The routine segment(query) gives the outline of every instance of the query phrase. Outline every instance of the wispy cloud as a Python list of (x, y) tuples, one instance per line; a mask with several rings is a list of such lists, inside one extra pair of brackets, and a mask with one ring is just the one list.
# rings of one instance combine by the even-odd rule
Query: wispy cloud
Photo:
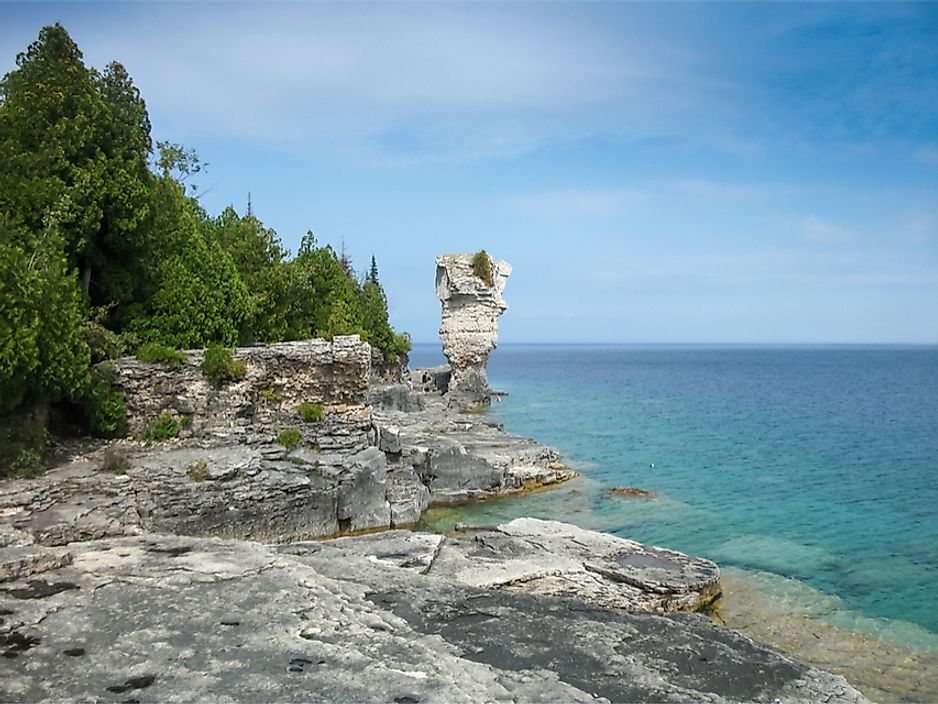
[(812, 215), (802, 220), (800, 231), (801, 238), (808, 242), (819, 244), (841, 244), (850, 241), (853, 237), (852, 231), (844, 227), (821, 219)]

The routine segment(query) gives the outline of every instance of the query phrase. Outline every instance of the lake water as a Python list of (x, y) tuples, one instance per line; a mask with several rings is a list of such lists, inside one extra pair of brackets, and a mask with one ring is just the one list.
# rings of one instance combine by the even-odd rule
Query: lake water
[[(938, 347), (539, 346), (506, 345), (493, 352), (488, 370), (492, 386), (510, 394), (490, 410), (509, 430), (556, 446), (583, 476), (560, 489), (502, 501), (428, 513), (425, 526), (443, 530), (460, 520), (492, 522), (524, 515), (552, 518), (714, 559), (724, 570), (726, 593), (717, 616), (727, 624), (829, 670), (842, 673), (869, 696), (882, 700), (938, 701)], [(411, 368), (443, 363), (438, 346), (414, 346)], [(614, 486), (634, 486), (657, 493), (653, 499), (620, 498), (607, 493)]]

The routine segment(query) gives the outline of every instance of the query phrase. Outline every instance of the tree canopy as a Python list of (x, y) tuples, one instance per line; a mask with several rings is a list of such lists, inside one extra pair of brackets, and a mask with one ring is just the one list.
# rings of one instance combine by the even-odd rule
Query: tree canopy
[(277, 341), (356, 333), (390, 356), (408, 351), (410, 341), (390, 328), (387, 302), (375, 259), (361, 281), (353, 272), (350, 259), (306, 234), (295, 258), (283, 247), (277, 235), (250, 211), (242, 216), (231, 206), (214, 218), (203, 211), (189, 178), (206, 167), (194, 150), (169, 141), (153, 143), (147, 107), (126, 68), (114, 61), (100, 72), (85, 65), (81, 51), (61, 24), (43, 27), (36, 41), (16, 57), (16, 67), (0, 80), (0, 413), (55, 401), (83, 402), (91, 393), (90, 363), (152, 343), (181, 348)]

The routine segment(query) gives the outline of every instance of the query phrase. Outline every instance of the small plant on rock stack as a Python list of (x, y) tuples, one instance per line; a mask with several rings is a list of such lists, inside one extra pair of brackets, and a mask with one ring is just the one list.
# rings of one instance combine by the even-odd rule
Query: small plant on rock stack
[(149, 432), (146, 434), (146, 439), (152, 441), (161, 441), (176, 438), (179, 432), (179, 424), (174, 415), (168, 410), (163, 410), (160, 415)]
[(141, 345), (136, 354), (137, 359), (141, 361), (153, 363), (158, 363), (171, 370), (179, 370), (187, 358), (183, 352), (161, 344), (152, 342)]
[(494, 287), (494, 270), (491, 258), (485, 250), (481, 250), (472, 257), (472, 268), (474, 275), (483, 281), (487, 286)]
[(235, 360), (231, 349), (218, 345), (211, 345), (205, 349), (201, 369), (202, 373), (207, 379), (216, 384), (243, 379), (246, 371), (246, 362), (239, 360)]
[(200, 459), (187, 468), (187, 475), (194, 481), (205, 481), (210, 475), (209, 467), (204, 459)]
[(323, 420), (323, 407), (321, 403), (311, 402), (304, 402), (297, 407), (297, 411), (304, 421), (309, 422), (318, 422)]
[(283, 400), (282, 396), (273, 388), (267, 388), (262, 390), (258, 394), (258, 398), (263, 401), (270, 403), (278, 403)]
[(299, 445), (302, 440), (302, 434), (298, 428), (286, 428), (277, 437), (276, 442), (284, 447), (288, 450), (290, 450)]

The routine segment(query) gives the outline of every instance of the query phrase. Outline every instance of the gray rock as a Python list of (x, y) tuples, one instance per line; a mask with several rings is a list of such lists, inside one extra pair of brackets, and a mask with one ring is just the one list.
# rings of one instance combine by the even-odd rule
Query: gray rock
[(539, 702), (646, 701), (861, 702), (863, 698), (841, 678), (806, 667), (692, 614), (659, 615), (610, 609), (582, 599), (473, 587), (429, 572), (444, 542), (440, 537), (398, 532), (275, 548), (255, 543), (152, 535), (98, 540), (74, 546), (74, 563), (45, 573), (42, 581), (8, 581), (0, 591), (0, 701), (174, 701)]
[(339, 528), (344, 531), (357, 531), (375, 528), (387, 528), (390, 524), (391, 516), (389, 503), (387, 499), (385, 454), (371, 446), (350, 458), (340, 479), (337, 495), (337, 513)]
[(492, 285), (484, 281), (472, 271), (472, 254), (449, 254), (437, 257), (436, 290), (442, 305), (442, 318), (440, 333), (444, 353), (453, 372), (448, 384), (447, 398), (452, 406), (461, 408), (489, 404), (491, 391), (489, 387), (486, 368), (489, 354), (496, 347), (498, 334), (497, 318), (508, 308), (502, 295), (513, 267), (502, 260), (492, 260)]

